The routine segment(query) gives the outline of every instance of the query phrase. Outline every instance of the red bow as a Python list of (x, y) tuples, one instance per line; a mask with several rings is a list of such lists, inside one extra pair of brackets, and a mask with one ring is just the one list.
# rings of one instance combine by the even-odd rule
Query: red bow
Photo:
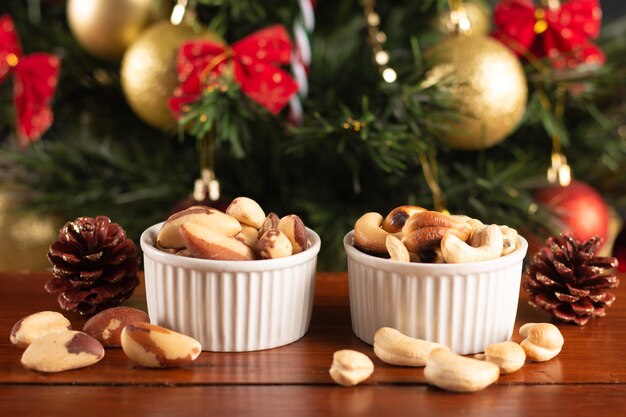
[(53, 115), (49, 105), (56, 88), (60, 64), (59, 59), (53, 55), (42, 53), (34, 53), (27, 56), (22, 56), (21, 45), (11, 17), (4, 14), (0, 19), (0, 82), (4, 81), (9, 72), (13, 71), (14, 99), (17, 116), (17, 134), (22, 147), (28, 146), (29, 141), (36, 141), (52, 124)]
[(604, 63), (605, 57), (602, 51), (588, 39), (598, 37), (600, 30), (602, 12), (597, 0), (572, 0), (562, 5), (557, 2), (557, 6), (549, 7), (536, 7), (531, 0), (504, 0), (496, 5), (494, 12), (494, 19), (497, 29), (493, 36), (503, 42), (519, 55), (528, 57), (528, 52), (538, 58), (548, 57), (554, 68), (573, 67), (583, 63), (592, 64), (599, 64)]
[(297, 84), (289, 73), (275, 66), (290, 63), (291, 45), (286, 29), (281, 25), (275, 25), (256, 32), (230, 46), (216, 41), (193, 41), (185, 43), (180, 48), (176, 62), (176, 70), (182, 83), (176, 90), (173, 97), (169, 102), (170, 109), (178, 115), (185, 105), (199, 99), (203, 90), (222, 74), (228, 64), (232, 66), (235, 79), (240, 85), (243, 93), (276, 115), (297, 91)]

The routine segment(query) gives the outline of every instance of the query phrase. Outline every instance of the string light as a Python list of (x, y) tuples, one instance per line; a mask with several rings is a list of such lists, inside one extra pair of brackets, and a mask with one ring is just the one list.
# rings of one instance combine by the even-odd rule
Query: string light
[(459, 34), (469, 35), (472, 31), (472, 27), (471, 22), (468, 17), (466, 10), (463, 4), (463, 0), (449, 0), (448, 2), (450, 10), (450, 18), (448, 22), (448, 28), (447, 28), (450, 33)]
[(373, 61), (377, 66), (384, 81), (388, 83), (394, 83), (397, 79), (397, 74), (395, 70), (389, 66), (390, 55), (384, 48), (384, 43), (386, 42), (387, 38), (386, 34), (380, 30), (380, 17), (375, 11), (375, 0), (362, 0), (362, 5), (366, 23), (368, 27), (368, 40), (373, 50)]
[(183, 20), (187, 7), (188, 0), (178, 0), (172, 11), (171, 17), (170, 18), (170, 22), (174, 25), (179, 25)]

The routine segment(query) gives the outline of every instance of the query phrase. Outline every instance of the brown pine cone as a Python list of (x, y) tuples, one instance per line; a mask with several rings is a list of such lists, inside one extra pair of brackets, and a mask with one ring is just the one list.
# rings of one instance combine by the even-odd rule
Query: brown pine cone
[(527, 279), (523, 286), (529, 294), (529, 303), (535, 307), (544, 309), (562, 321), (572, 322), (582, 326), (592, 318), (606, 316), (606, 309), (614, 302), (615, 296), (607, 290), (619, 286), (619, 280), (614, 273), (618, 263), (616, 258), (594, 256), (601, 241), (601, 237), (595, 236), (585, 242), (578, 242), (569, 232), (557, 237), (550, 237), (543, 248), (534, 255), (533, 261), (526, 269)]
[(104, 215), (95, 218), (81, 217), (64, 225), (59, 234), (59, 240), (52, 243), (47, 256), (53, 267), (53, 277), (46, 283), (45, 288), (48, 292), (58, 294), (58, 302), (63, 309), (75, 311), (84, 315), (91, 314), (103, 309), (117, 305), (131, 296), (139, 281), (137, 274), (139, 263), (136, 246), (133, 241), (127, 238), (124, 229)]

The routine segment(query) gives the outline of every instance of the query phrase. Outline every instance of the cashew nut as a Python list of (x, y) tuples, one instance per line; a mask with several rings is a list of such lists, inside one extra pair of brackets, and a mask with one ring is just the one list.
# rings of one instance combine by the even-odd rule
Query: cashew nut
[[(504, 225), (499, 225), (499, 227), (503, 237), (503, 244), (502, 248), (501, 255), (502, 256), (512, 253), (517, 247), (518, 232), (514, 229)], [(480, 246), (481, 233), (480, 232), (484, 227), (480, 221), (472, 219), (477, 227), (473, 228), (472, 234), (468, 242), (470, 245), (475, 247)], [(479, 222), (481, 226), (477, 226)]]
[[(374, 212), (370, 212), (363, 215), (356, 221), (354, 229), (354, 240), (356, 247), (364, 251), (381, 255), (387, 255), (387, 250), (385, 241), (389, 233), (381, 228), (383, 217), (378, 213)], [(396, 237), (400, 238), (400, 234), (396, 234)]]
[(459, 263), (483, 261), (496, 258), (501, 255), (503, 244), (503, 238), (500, 229), (497, 225), (490, 225), (484, 227), (477, 232), (480, 238), (480, 245), (476, 247), (471, 246), (452, 234), (445, 235), (441, 241), (441, 247), (444, 259), (449, 263)]
[(384, 362), (394, 365), (418, 367), (425, 366), (429, 354), (435, 349), (449, 349), (445, 346), (437, 343), (409, 337), (395, 329), (387, 327), (383, 327), (378, 330), (374, 337), (374, 351), (377, 357)]
[(411, 261), (409, 252), (401, 241), (401, 240), (393, 235), (387, 235), (385, 242), (386, 248), (390, 256), (390, 259), (401, 262), (409, 262)]
[(561, 350), (564, 343), (564, 339), (558, 328), (554, 325), (550, 323), (527, 323), (520, 327), (519, 334), (525, 338), (520, 344), (529, 359), (533, 361), (540, 362), (547, 361), (555, 357)]
[(500, 374), (506, 374), (514, 372), (520, 369), (525, 364), (526, 355), (523, 348), (518, 344), (512, 341), (506, 341), (492, 344), (486, 347), (484, 355), (475, 355), (475, 358), (479, 359), (483, 359), (496, 365), (500, 368)]
[(503, 256), (511, 253), (516, 250), (517, 246), (518, 233), (516, 229), (503, 225), (499, 226), (503, 236), (503, 247), (501, 255)]
[(426, 211), (426, 209), (418, 206), (408, 205), (404, 205), (395, 208), (387, 215), (383, 222), (382, 227), (384, 230), (390, 233), (396, 233), (401, 231), (405, 224), (408, 218), (409, 218), (414, 214), (419, 212)]
[(499, 378), (500, 370), (498, 366), (490, 362), (486, 362), (471, 358), (462, 356), (445, 349), (435, 349), (428, 357), (424, 371), (425, 380), (430, 384), (449, 391), (460, 392), (472, 392), (480, 390), (495, 382)]
[(329, 373), (332, 379), (339, 384), (345, 386), (353, 386), (358, 384), (366, 379), (373, 373), (374, 365), (370, 358), (361, 352), (347, 349), (336, 351), (333, 355), (333, 361)]

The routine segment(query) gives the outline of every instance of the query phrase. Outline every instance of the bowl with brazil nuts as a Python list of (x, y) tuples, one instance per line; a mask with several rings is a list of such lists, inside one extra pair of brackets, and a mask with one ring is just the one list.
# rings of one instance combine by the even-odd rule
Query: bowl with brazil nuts
[(153, 225), (144, 231), (139, 242), (143, 251), (147, 304), (151, 323), (188, 335), (200, 341), (204, 351), (251, 351), (273, 348), (291, 343), (301, 338), (307, 332), (311, 317), (317, 257), (320, 247), (320, 237), (312, 230), (306, 227), (297, 215), (278, 216), (274, 213), (266, 214), (256, 201), (246, 197), (236, 197), (224, 212), (205, 206), (194, 206), (174, 214), (164, 222)]
[(507, 340), (512, 336), (517, 309), (523, 262), (528, 246), (527, 241), (512, 228), (499, 225), (485, 225), (481, 221), (466, 216), (446, 214), (408, 205), (394, 208), (386, 217), (374, 212), (364, 214), (356, 221), (354, 229), (345, 236), (343, 242), (347, 257), (352, 328), (358, 338), (373, 345), (375, 332), (382, 327), (394, 328), (411, 337), (436, 342), (449, 347), (457, 354), (481, 353), (490, 344)]

